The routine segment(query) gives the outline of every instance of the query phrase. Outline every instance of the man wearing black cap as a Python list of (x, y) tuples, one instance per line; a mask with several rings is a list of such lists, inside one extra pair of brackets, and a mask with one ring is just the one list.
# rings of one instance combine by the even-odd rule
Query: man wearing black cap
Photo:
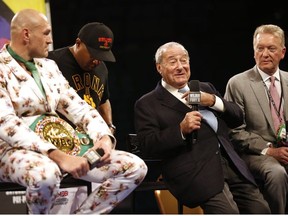
[(96, 22), (85, 24), (80, 30), (73, 46), (61, 48), (50, 52), (48, 58), (55, 60), (59, 68), (70, 84), (85, 101), (93, 107), (97, 109), (113, 133), (115, 133), (116, 128), (113, 124), (112, 119), (112, 111), (109, 99), (108, 78), (108, 71), (104, 61), (115, 62), (115, 58), (111, 50), (113, 42), (113, 33), (107, 26), (102, 23)]
[[(51, 27), (46, 16), (36, 10), (27, 8), (17, 12), (11, 21), (11, 41), (0, 50), (0, 100), (1, 108), (0, 117), (1, 121), (0, 128), (0, 182), (13, 182), (26, 187), (26, 202), (29, 214), (50, 214), (53, 206), (57, 208), (61, 181), (68, 174), (75, 178), (88, 181), (94, 184), (92, 191), (71, 213), (84, 214), (108, 214), (142, 182), (147, 172), (147, 167), (144, 161), (134, 154), (116, 149), (117, 140), (111, 132), (98, 111), (85, 102), (68, 83), (54, 61), (46, 58), (48, 54), (48, 46), (52, 43), (51, 32)], [(73, 124), (82, 127), (87, 137), (79, 137), (75, 130), (64, 121), (58, 117), (56, 112), (61, 113), (71, 120)], [(67, 201), (70, 193), (62, 199)], [(81, 200), (76, 195), (75, 200)]]

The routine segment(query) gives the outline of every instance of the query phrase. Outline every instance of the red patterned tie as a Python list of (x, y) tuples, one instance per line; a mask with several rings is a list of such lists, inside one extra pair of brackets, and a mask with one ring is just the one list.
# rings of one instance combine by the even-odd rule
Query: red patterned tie
[[(275, 105), (275, 107), (274, 107), (272, 102), (270, 100), (270, 107), (274, 124), (275, 129), (277, 132), (281, 123), (281, 119), (280, 119), (282, 115), (283, 111), (283, 108), (279, 109), (280, 103), (280, 98), (275, 85), (275, 77), (273, 76), (271, 76), (270, 79), (271, 82), (269, 90), (272, 98), (273, 98)], [(279, 114), (281, 115), (279, 116), (278, 117), (276, 109), (279, 111), (280, 110)]]

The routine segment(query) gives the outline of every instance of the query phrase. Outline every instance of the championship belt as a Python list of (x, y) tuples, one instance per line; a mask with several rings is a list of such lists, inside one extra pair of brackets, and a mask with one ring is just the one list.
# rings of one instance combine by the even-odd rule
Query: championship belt
[(87, 134), (77, 132), (71, 125), (64, 120), (56, 116), (42, 115), (34, 121), (30, 128), (36, 132), (41, 138), (53, 144), (60, 150), (70, 155), (77, 155), (82, 156), (89, 149), (93, 146), (93, 142)]

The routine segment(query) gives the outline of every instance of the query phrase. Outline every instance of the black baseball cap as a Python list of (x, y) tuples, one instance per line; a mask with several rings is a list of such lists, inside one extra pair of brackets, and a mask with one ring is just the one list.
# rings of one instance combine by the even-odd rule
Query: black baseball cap
[(93, 22), (85, 25), (81, 28), (78, 34), (78, 38), (85, 44), (89, 52), (92, 56), (94, 58), (98, 60), (105, 61), (115, 62), (116, 61), (114, 56), (111, 50), (114, 38), (113, 33), (107, 26), (102, 23), (97, 22)]

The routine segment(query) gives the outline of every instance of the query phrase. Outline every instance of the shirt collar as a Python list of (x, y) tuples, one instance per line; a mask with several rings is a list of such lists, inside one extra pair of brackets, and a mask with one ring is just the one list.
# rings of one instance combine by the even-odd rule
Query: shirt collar
[[(178, 93), (178, 89), (170, 85), (163, 80), (165, 79), (162, 79), (161, 82), (162, 86), (171, 93), (173, 94)], [(188, 86), (188, 84), (185, 85)]]
[[(257, 68), (261, 76), (263, 81), (266, 82), (268, 79), (269, 81), (270, 76), (271, 75), (269, 75), (264, 72), (257, 66)], [(280, 81), (280, 71), (278, 67), (276, 71), (273, 75), (276, 79), (276, 80)]]

